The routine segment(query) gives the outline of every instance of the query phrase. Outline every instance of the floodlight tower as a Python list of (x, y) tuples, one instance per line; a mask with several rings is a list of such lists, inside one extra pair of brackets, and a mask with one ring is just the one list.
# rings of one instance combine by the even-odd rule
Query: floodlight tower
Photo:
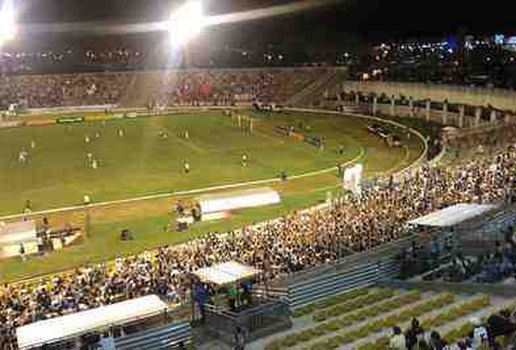
[(171, 15), (168, 22), (168, 29), (170, 37), (171, 46), (178, 48), (187, 44), (199, 34), (206, 23), (206, 20), (203, 13), (202, 3), (198, 0), (190, 0), (185, 3), (174, 11)]
[(186, 64), (190, 57), (189, 50), (189, 44), (201, 33), (202, 29), (206, 26), (207, 20), (203, 12), (203, 7), (200, 0), (188, 0), (173, 11), (167, 22), (167, 28), (169, 35), (169, 43), (172, 53), (175, 58), (176, 64), (181, 61)]
[(0, 49), (4, 43), (14, 38), (16, 34), (15, 14), (12, 0), (5, 0), (2, 5), (0, 12)]

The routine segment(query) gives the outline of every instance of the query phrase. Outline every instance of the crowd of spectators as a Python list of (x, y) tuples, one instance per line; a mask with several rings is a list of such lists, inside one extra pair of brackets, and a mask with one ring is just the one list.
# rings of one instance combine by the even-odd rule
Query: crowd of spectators
[[(425, 263), (410, 261), (404, 258), (404, 263), (414, 265), (419, 263), (424, 268), (414, 269), (412, 275), (424, 273), (423, 280), (429, 281), (442, 280), (446, 282), (459, 282), (470, 281), (480, 283), (496, 283), (501, 282), (509, 284), (516, 279), (516, 246), (511, 237), (510, 241), (502, 243), (498, 241), (495, 242), (495, 249), (476, 256), (466, 256), (461, 252), (453, 252), (446, 257), (441, 254), (436, 254), (437, 260), (433, 255), (430, 261)], [(425, 259), (425, 254), (419, 254), (419, 259)]]
[[(0, 105), (5, 109), (14, 103), (22, 108), (45, 108), (52, 107), (119, 104), (126, 94), (136, 94), (141, 98), (145, 98), (144, 105), (149, 103), (161, 105), (189, 105), (208, 104), (229, 105), (239, 102), (250, 102), (257, 100), (264, 102), (282, 102), (311, 83), (321, 75), (321, 69), (247, 69), (242, 70), (188, 70), (154, 71), (135, 73), (127, 72), (109, 73), (61, 74), (37, 75), (14, 75), (0, 76)], [(137, 89), (133, 93), (130, 88)]]
[(394, 326), (389, 341), (389, 348), (393, 350), (469, 350), (492, 349), (501, 349), (500, 337), (504, 337), (509, 342), (514, 341), (514, 337), (516, 330), (516, 312), (506, 309), (500, 311), (491, 315), (484, 321), (476, 317), (469, 319), (471, 329), (468, 333), (461, 336), (457, 342), (452, 343), (443, 338), (439, 332), (435, 330), (427, 330), (423, 328), (417, 318), (413, 318), (410, 325), (404, 333), (399, 326)]
[(438, 167), (427, 167), (410, 177), (383, 187), (376, 186), (364, 192), (361, 197), (343, 197), (324, 207), (301, 212), (294, 212), (279, 219), (221, 234), (214, 233), (178, 246), (164, 247), (153, 253), (148, 252), (137, 256), (117, 258), (113, 266), (102, 263), (85, 266), (67, 274), (59, 275), (30, 284), (5, 285), (0, 291), (0, 312), (1, 342), (5, 344), (13, 340), (13, 330), (18, 326), (39, 320), (151, 293), (157, 293), (172, 302), (180, 302), (188, 297), (188, 273), (198, 268), (234, 259), (240, 260), (265, 271), (266, 278), (270, 279), (335, 261), (345, 253), (352, 251), (359, 252), (399, 238), (407, 232), (405, 223), (410, 219), (458, 202), (488, 203), (513, 200), (511, 190), (515, 185), (516, 147), (516, 127), (508, 127), (502, 130), (504, 138), (488, 139), (481, 152), (465, 159), (456, 166)]
[(260, 101), (266, 103), (281, 103), (313, 82), (320, 76), (324, 69), (262, 69), (258, 70), (209, 70), (187, 71), (173, 71), (166, 74), (156, 73), (147, 73), (149, 80), (148, 89), (158, 104), (189, 105), (210, 104), (225, 105), (242, 102)]
[(484, 283), (495, 283), (512, 278), (516, 278), (516, 249), (512, 248), (510, 244), (506, 244), (503, 248), (500, 242), (497, 241), (495, 252), (491, 254), (486, 254), (479, 256), (476, 262), (481, 268), (479, 275), (475, 279), (476, 281)]

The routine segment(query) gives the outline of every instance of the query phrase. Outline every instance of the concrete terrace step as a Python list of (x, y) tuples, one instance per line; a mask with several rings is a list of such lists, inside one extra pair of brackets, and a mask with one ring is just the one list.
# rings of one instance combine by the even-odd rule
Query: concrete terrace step
[[(291, 348), (291, 349), (298, 350), (304, 349), (315, 343), (331, 338), (337, 335), (342, 333), (346, 333), (357, 329), (373, 321), (393, 315), (403, 311), (417, 306), (423, 303), (429, 299), (434, 297), (438, 295), (437, 293), (433, 293), (421, 293), (421, 299), (417, 301), (403, 306), (392, 311), (386, 312), (381, 314), (356, 323), (348, 327), (342, 328), (335, 332), (329, 333), (321, 337), (313, 339), (309, 341)], [(408, 291), (402, 294), (411, 293)]]
[[(453, 321), (432, 329), (437, 331), (442, 335), (468, 322), (473, 317), (483, 318), (499, 311), (508, 305), (512, 305), (516, 304), (516, 299), (509, 299), (493, 296), (490, 297), (490, 306), (484, 308), (478, 311), (470, 313)], [(453, 303), (441, 309), (428, 313), (423, 316), (418, 318), (422, 323), (430, 318), (434, 317), (467, 301), (476, 299), (480, 295), (472, 295), (474, 296), (464, 297), (459, 296), (460, 299)], [(361, 339), (353, 343), (341, 347), (338, 349), (356, 349), (362, 344), (376, 341), (383, 336), (390, 334), (390, 329), (385, 329), (366, 338)], [(398, 325), (405, 331), (410, 325), (410, 321)]]
[[(325, 321), (317, 322), (313, 321), (313, 317), (314, 313), (306, 315), (293, 319), (293, 327), (288, 331), (272, 335), (254, 342), (247, 345), (246, 348), (255, 350), (262, 349), (271, 342), (289, 335), (308, 330), (321, 324), (327, 323), (346, 316), (362, 309), (367, 309), (388, 301), (410, 293), (412, 291), (407, 291), (399, 290), (391, 297), (369, 305), (345, 313), (335, 317), (329, 318)], [(427, 297), (427, 294), (423, 294), (422, 293), (421, 298)], [(319, 311), (325, 309), (320, 309)]]
[(502, 310), (506, 307), (510, 305), (516, 305), (516, 298), (510, 299), (500, 298), (502, 297), (491, 296), (491, 304), (490, 306), (476, 312), (471, 313), (454, 321), (441, 326), (436, 328), (437, 331), (442, 335), (443, 335), (452, 330), (457, 328), (466, 323), (472, 318), (474, 317), (482, 319), (489, 316)]
[[(479, 296), (469, 296), (465, 297), (460, 295), (455, 295), (456, 300), (452, 303), (442, 308), (434, 310), (423, 315), (417, 318), (421, 323), (440, 314), (469, 300), (472, 300)], [(355, 342), (344, 345), (339, 348), (340, 350), (347, 349), (357, 349), (361, 345), (365, 343), (374, 342), (380, 338), (386, 335), (390, 335), (390, 329), (384, 329), (379, 332), (372, 334), (365, 338), (360, 339)], [(400, 324), (398, 326), (404, 330), (410, 326), (411, 320)], [(400, 312), (398, 310), (395, 314)]]

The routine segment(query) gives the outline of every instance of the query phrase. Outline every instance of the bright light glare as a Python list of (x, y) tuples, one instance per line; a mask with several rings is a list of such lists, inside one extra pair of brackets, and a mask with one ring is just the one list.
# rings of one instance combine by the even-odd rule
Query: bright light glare
[(205, 25), (205, 18), (203, 14), (202, 3), (199, 1), (192, 0), (179, 7), (171, 16), (168, 23), (168, 28), (172, 45), (176, 47), (184, 45), (197, 36)]
[(16, 33), (16, 29), (14, 9), (13, 10), (12, 0), (5, 0), (3, 5), (0, 11), (0, 46), (4, 44), (6, 41), (11, 40), (15, 37)]

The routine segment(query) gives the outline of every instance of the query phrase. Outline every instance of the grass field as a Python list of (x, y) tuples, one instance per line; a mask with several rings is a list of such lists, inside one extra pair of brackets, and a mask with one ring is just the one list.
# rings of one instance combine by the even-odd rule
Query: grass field
[[(417, 137), (403, 138), (406, 147), (388, 148), (382, 140), (368, 133), (365, 119), (319, 114), (284, 113), (257, 116), (253, 135), (246, 135), (232, 125), (231, 119), (220, 112), (214, 112), (186, 113), (158, 117), (89, 122), (80, 124), (17, 128), (0, 130), (0, 192), (0, 214), (20, 213), (26, 200), (31, 199), (34, 211), (81, 203), (83, 194), (89, 194), (95, 202), (128, 198), (150, 194), (202, 188), (216, 185), (276, 178), (282, 170), (293, 175), (329, 168), (360, 156), (368, 177), (403, 168), (418, 158), (422, 150), (422, 142)], [(83, 243), (43, 257), (35, 257), (23, 264), (17, 258), (0, 262), (0, 281), (8, 281), (71, 268), (80, 264), (114, 258), (117, 253), (128, 254), (156, 247), (165, 243), (178, 243), (214, 230), (226, 230), (279, 215), (294, 209), (306, 207), (325, 199), (327, 190), (337, 190), (339, 182), (335, 170), (314, 176), (269, 184), (281, 193), (283, 202), (279, 205), (238, 211), (228, 220), (196, 224), (185, 233), (165, 232), (162, 228), (171, 220), (170, 209), (178, 198), (174, 197), (90, 209), (90, 231)], [(310, 133), (327, 138), (326, 146), (323, 151), (303, 142), (280, 136), (274, 132), (275, 125), (299, 125), (300, 123), (310, 128)], [(51, 223), (68, 221), (85, 216), (83, 211), (56, 214), (50, 217)], [(29, 148), (31, 141), (37, 143), (26, 165), (19, 164), (17, 158), (20, 148)], [(135, 231), (136, 239), (131, 242), (119, 242), (118, 233), (123, 227)], [(86, 152), (90, 152), (99, 160), (100, 166), (97, 170), (88, 167)], [(182, 159), (188, 159), (192, 170), (188, 175), (182, 174)], [(241, 156), (245, 151), (250, 158), (248, 167), (241, 167)], [(190, 140), (176, 137), (183, 130), (188, 130)], [(160, 130), (169, 133), (167, 140), (157, 136)], [(346, 149), (343, 156), (336, 151), (341, 144)], [(89, 135), (92, 142), (85, 144), (84, 135)], [(123, 138), (116, 135), (121, 128), (124, 132)]]

